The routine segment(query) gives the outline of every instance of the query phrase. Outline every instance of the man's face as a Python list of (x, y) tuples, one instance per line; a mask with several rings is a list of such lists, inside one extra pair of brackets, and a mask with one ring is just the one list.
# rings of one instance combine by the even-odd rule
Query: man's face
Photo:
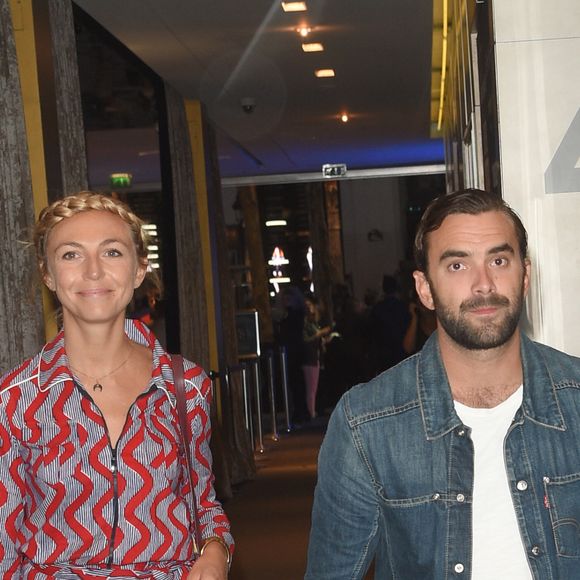
[(424, 305), (436, 312), (440, 331), (458, 345), (470, 350), (484, 350), (498, 347), (508, 342), (516, 332), (525, 296), (528, 290), (530, 267), (529, 261), (522, 262), (514, 225), (504, 213), (491, 211), (477, 215), (455, 214), (446, 217), (440, 228), (429, 234), (427, 274), (418, 271), (414, 273), (417, 291)]

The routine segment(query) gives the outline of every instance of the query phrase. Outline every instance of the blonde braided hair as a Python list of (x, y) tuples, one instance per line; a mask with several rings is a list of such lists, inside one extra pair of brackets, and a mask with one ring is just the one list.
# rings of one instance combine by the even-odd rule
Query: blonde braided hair
[(107, 211), (121, 218), (129, 227), (139, 262), (147, 266), (147, 247), (148, 241), (147, 236), (142, 227), (143, 223), (124, 202), (109, 196), (89, 191), (83, 191), (55, 201), (41, 211), (33, 231), (33, 241), (40, 270), (42, 275), (46, 275), (46, 249), (47, 241), (51, 231), (58, 223), (79, 213), (93, 210), (100, 211)]

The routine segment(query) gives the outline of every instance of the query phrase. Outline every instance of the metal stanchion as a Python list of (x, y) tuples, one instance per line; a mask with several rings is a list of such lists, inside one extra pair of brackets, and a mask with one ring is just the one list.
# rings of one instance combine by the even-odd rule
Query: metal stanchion
[(286, 350), (284, 347), (280, 347), (280, 367), (282, 382), (282, 387), (284, 402), (285, 416), (286, 424), (286, 428), (287, 432), (291, 432), (291, 426), (290, 411), (288, 391), (287, 370)]
[[(231, 400), (232, 394), (232, 376), (234, 372), (241, 372), (243, 402), (244, 406), (244, 424), (245, 428), (248, 433), (249, 438), (253, 446), (254, 436), (253, 421), (251, 411), (251, 407), (250, 394), (248, 389), (247, 366), (244, 362), (238, 365), (232, 365), (228, 367), (226, 375), (229, 388), (229, 395)], [(233, 409), (232, 411), (232, 425), (233, 423)], [(236, 430), (234, 434), (238, 434)]]
[(257, 419), (257, 449), (262, 454), (265, 450), (263, 442), (262, 415), (261, 403), (260, 382), (259, 357), (253, 360), (254, 370), (255, 396)]
[(273, 355), (273, 351), (268, 351), (267, 356), (268, 381), (270, 402), (272, 435), (271, 436), (272, 440), (277, 441), (279, 440), (277, 429), (276, 414), (275, 392), (274, 385), (274, 378)]

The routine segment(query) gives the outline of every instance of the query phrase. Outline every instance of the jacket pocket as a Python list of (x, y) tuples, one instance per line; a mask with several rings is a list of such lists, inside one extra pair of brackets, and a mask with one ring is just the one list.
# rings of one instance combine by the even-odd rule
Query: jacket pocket
[(554, 477), (544, 477), (544, 484), (545, 494), (548, 501), (550, 517), (558, 556), (570, 558), (580, 558), (580, 473), (570, 475)]

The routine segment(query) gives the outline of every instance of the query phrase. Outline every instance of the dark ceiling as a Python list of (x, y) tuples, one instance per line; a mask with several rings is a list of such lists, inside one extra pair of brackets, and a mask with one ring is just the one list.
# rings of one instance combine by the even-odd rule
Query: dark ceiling
[[(324, 163), (345, 163), (349, 169), (370, 169), (443, 163), (442, 139), (430, 139), (432, 119), (431, 106), (433, 7), (431, 0), (308, 0), (306, 13), (284, 13), (278, 0), (123, 0), (74, 0), (85, 11), (186, 98), (201, 99), (217, 129), (221, 175), (226, 178), (319, 172)], [(126, 163), (142, 182), (156, 180), (151, 171), (158, 155), (154, 119), (147, 107), (152, 88), (133, 76), (130, 66), (125, 72), (127, 85), (137, 86), (144, 99), (132, 103), (130, 114), (143, 120), (129, 130), (113, 119), (123, 115), (122, 95), (105, 107), (105, 115), (110, 115), (111, 125), (88, 126), (87, 140), (93, 169), (92, 186), (108, 178), (113, 158), (120, 171)], [(80, 71), (85, 83), (93, 86), (93, 97), (85, 93), (85, 107), (102, 107), (103, 99), (94, 97), (106, 93), (107, 55), (102, 62), (94, 62)], [(323, 43), (325, 52), (303, 53), (296, 27), (305, 23), (312, 29), (307, 41)], [(334, 79), (316, 79), (314, 69), (331, 67), (337, 72)], [(347, 124), (339, 120), (344, 111), (351, 117)], [(242, 104), (253, 103), (252, 112), (246, 112)]]

